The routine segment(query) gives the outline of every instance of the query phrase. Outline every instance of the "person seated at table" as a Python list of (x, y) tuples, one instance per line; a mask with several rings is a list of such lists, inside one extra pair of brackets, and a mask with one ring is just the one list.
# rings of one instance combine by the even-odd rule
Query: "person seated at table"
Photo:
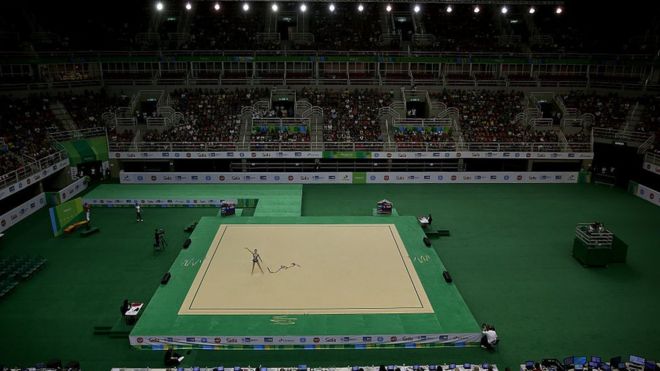
[(172, 348), (170, 348), (165, 352), (164, 361), (166, 366), (170, 367), (174, 366), (175, 367), (179, 365), (184, 358), (184, 357), (179, 354), (174, 352)]

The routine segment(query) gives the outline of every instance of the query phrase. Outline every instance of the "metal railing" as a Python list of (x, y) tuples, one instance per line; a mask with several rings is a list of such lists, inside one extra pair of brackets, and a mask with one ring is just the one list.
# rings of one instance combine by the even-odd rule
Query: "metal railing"
[(650, 163), (654, 165), (660, 165), (660, 155), (651, 152), (647, 152), (644, 157), (644, 162), (646, 162)]
[(76, 139), (81, 139), (102, 136), (106, 136), (106, 128), (102, 127), (94, 127), (90, 128), (68, 131), (63, 131), (51, 132), (47, 135), (53, 140), (59, 142)]
[(0, 188), (4, 188), (10, 186), (30, 177), (55, 164), (68, 158), (65, 151), (60, 151), (44, 157), (35, 161), (27, 162), (22, 165), (19, 169), (0, 175)]
[(208, 142), (200, 143), (178, 142), (109, 142), (109, 152), (212, 152), (235, 151), (361, 151), (414, 152), (460, 151), (485, 152), (593, 152), (593, 147), (591, 143), (569, 143), (568, 148), (564, 143), (534, 142), (512, 142), (502, 143), (480, 142), (465, 143), (457, 142), (321, 142), (317, 141), (303, 142), (262, 142), (250, 141), (245, 143), (235, 142)]

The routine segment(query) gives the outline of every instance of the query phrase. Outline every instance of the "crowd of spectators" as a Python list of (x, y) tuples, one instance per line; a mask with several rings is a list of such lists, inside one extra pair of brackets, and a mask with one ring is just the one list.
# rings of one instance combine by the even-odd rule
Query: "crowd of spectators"
[(380, 142), (384, 140), (380, 124), (377, 119), (380, 107), (390, 106), (392, 97), (391, 93), (384, 93), (373, 89), (355, 90), (322, 90), (303, 89), (302, 96), (308, 100), (311, 104), (322, 107), (324, 116), (323, 137), (324, 142)]
[(526, 132), (515, 120), (515, 116), (524, 110), (523, 98), (524, 94), (519, 91), (456, 90), (446, 90), (440, 93), (434, 93), (432, 96), (450, 107), (454, 107), (458, 109), (460, 117), (460, 123), (463, 136), (465, 142), (521, 142), (526, 141)]
[(67, 93), (58, 93), (57, 100), (63, 104), (74, 122), (79, 129), (105, 126), (102, 120), (103, 113), (110, 111), (114, 111), (118, 108), (127, 106), (129, 98), (123, 94), (115, 95), (108, 94), (104, 89), (99, 92), (85, 91), (81, 94)]
[(656, 139), (660, 133), (660, 95), (653, 96), (645, 96), (639, 101), (645, 106), (638, 125), (636, 125), (635, 130), (642, 133), (656, 133)]
[(146, 132), (143, 136), (143, 141), (148, 142), (235, 142), (239, 140), (241, 122), (240, 118), (241, 108), (245, 106), (251, 106), (259, 100), (268, 96), (268, 91), (264, 89), (249, 90), (245, 89), (230, 90), (192, 89), (176, 89), (171, 94), (171, 104), (174, 109), (184, 114), (184, 121), (179, 125), (161, 132), (153, 131)]
[(586, 113), (590, 113), (594, 115), (595, 120), (594, 127), (617, 129), (623, 125), (629, 112), (635, 104), (636, 98), (619, 96), (618, 94), (614, 93), (603, 95), (592, 93), (577, 91), (572, 91), (563, 96), (564, 103), (567, 108), (573, 108), (577, 109), (579, 115)]
[(46, 134), (49, 127), (56, 127), (56, 120), (49, 106), (50, 100), (45, 97), (36, 95), (23, 98), (17, 98), (6, 96), (0, 96), (0, 153), (0, 173), (6, 173), (15, 170), (27, 162), (40, 159), (56, 151)]

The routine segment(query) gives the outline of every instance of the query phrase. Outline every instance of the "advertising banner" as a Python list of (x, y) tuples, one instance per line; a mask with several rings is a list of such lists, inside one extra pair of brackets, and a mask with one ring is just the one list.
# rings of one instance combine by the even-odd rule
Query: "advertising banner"
[(656, 165), (648, 162), (644, 162), (643, 165), (643, 169), (648, 170), (646, 171), (652, 172), (656, 174), (660, 175), (660, 165)]
[(109, 159), (215, 159), (247, 159), (252, 158), (256, 159), (275, 158), (289, 159), (316, 158), (322, 158), (323, 152), (319, 151), (315, 152), (289, 151), (267, 152), (269, 151), (234, 152), (230, 152), (110, 152)]
[(15, 183), (8, 186), (0, 190), (0, 199), (3, 199), (8, 196), (20, 191), (25, 188), (40, 181), (41, 180), (46, 178), (56, 172), (64, 168), (69, 165), (69, 160), (67, 159), (61, 161), (41, 170), (41, 171), (33, 174), (28, 177), (19, 180)]
[(638, 184), (635, 194), (639, 197), (652, 203), (656, 205), (656, 206), (660, 206), (660, 192), (643, 185)]
[(4, 232), (12, 226), (31, 215), (46, 205), (46, 198), (44, 192), (20, 205), (6, 213), (0, 216), (0, 232)]
[(578, 172), (389, 172), (385, 173), (381, 172), (367, 172), (366, 183), (386, 184), (425, 183), (431, 184), (446, 183), (556, 183), (577, 183), (578, 179)]
[(157, 184), (161, 183), (170, 184), (230, 184), (234, 183), (267, 184), (351, 184), (353, 177), (352, 172), (325, 173), (323, 172), (305, 173), (268, 173), (264, 172), (246, 173), (234, 172), (236, 173), (208, 173), (202, 172), (198, 173), (186, 172), (122, 172), (120, 174), (120, 182), (123, 184)]
[(60, 202), (64, 202), (71, 199), (80, 193), (87, 189), (88, 185), (85, 178), (81, 178), (70, 184), (58, 192)]
[(448, 159), (466, 158), (493, 159), (573, 159), (577, 160), (588, 159), (593, 159), (593, 152), (490, 152), (472, 151), (450, 152), (380, 152), (358, 151), (258, 151), (204, 152), (110, 152), (111, 159), (228, 159), (237, 158), (246, 159), (253, 158), (257, 159), (272, 158), (293, 159), (297, 158), (332, 159)]
[(492, 152), (463, 151), (459, 152), (371, 152), (371, 159), (429, 159), (433, 158), (438, 159), (458, 159), (462, 158), (467, 159), (523, 159), (574, 159), (578, 160), (587, 159), (593, 159), (593, 152), (499, 152)]
[(233, 347), (246, 349), (256, 347), (292, 347), (299, 346), (304, 347), (325, 346), (344, 347), (348, 345), (354, 347), (359, 346), (370, 347), (399, 345), (400, 346), (413, 347), (424, 344), (437, 344), (461, 346), (467, 343), (476, 343), (480, 341), (481, 333), (455, 333), (453, 334), (423, 334), (371, 335), (301, 336), (213, 336), (206, 337), (186, 336), (169, 337), (165, 336), (130, 336), (130, 343), (134, 346), (161, 346), (165, 345), (178, 347)]

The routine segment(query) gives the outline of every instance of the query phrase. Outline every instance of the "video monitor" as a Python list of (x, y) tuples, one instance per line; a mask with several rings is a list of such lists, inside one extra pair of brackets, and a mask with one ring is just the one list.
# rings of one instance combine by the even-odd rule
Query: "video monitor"
[(618, 363), (618, 367), (617, 365), (618, 370), (627, 370), (626, 364), (622, 362)]
[(644, 365), (645, 363), (645, 359), (641, 357), (632, 355), (629, 358), (630, 363), (636, 364), (639, 365)]
[(579, 371), (579, 370), (583, 370), (584, 368), (584, 364), (576, 363), (574, 367), (574, 370)]
[(449, 365), (449, 370), (454, 370), (456, 368), (456, 364), (452, 363)]
[(576, 357), (578, 356), (574, 357), (574, 364), (576, 364), (585, 365), (587, 362), (587, 357), (585, 356)]
[(570, 365), (574, 364), (574, 357), (572, 356), (570, 357), (568, 357), (564, 358), (563, 363), (565, 365)]
[(307, 371), (307, 365), (303, 364), (302, 365), (298, 365), (297, 370), (300, 371)]
[(609, 371), (611, 370), (611, 366), (610, 365), (606, 363), (602, 363), (600, 367), (601, 370), (604, 371)]
[(464, 369), (466, 370), (470, 370), (472, 366), (471, 363), (465, 363), (463, 366)]
[(601, 357), (597, 356), (591, 356), (590, 361), (593, 362), (599, 363), (603, 361), (602, 360)]
[(429, 365), (429, 370), (434, 371), (436, 371), (438, 368), (438, 366), (436, 365)]
[(489, 364), (488, 363), (484, 363), (481, 365), (482, 369), (487, 370), (489, 368)]
[(655, 361), (646, 360), (644, 367), (644, 370), (647, 371), (655, 371), (657, 367)]
[(598, 368), (599, 364), (598, 362), (591, 362), (591, 360), (588, 364), (590, 368)]
[(532, 370), (534, 367), (534, 362), (532, 361), (526, 361), (525, 364), (525, 368), (528, 370)]

